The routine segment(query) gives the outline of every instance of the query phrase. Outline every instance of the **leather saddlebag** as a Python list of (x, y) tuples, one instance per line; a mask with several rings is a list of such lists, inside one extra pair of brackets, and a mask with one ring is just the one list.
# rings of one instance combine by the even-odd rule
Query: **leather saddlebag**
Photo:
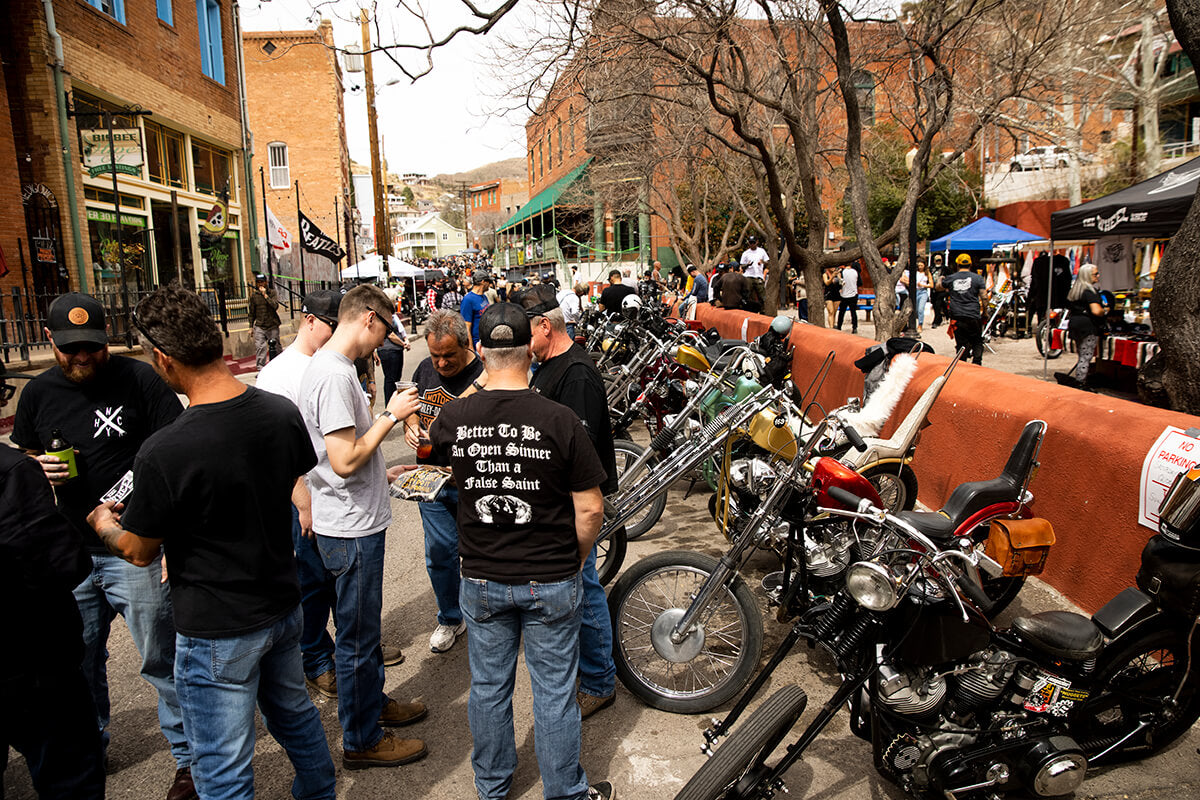
[(1136, 580), (1138, 588), (1154, 599), (1162, 608), (1192, 617), (1200, 614), (1200, 549), (1182, 545), (1161, 535), (1155, 535), (1149, 540), (1142, 553), (1141, 564)]
[(985, 547), (985, 554), (1001, 565), (1005, 576), (1023, 576), (1038, 575), (1043, 571), (1050, 548), (1055, 542), (1055, 536), (1050, 522), (1044, 518), (1027, 519), (1000, 519), (992, 521)]

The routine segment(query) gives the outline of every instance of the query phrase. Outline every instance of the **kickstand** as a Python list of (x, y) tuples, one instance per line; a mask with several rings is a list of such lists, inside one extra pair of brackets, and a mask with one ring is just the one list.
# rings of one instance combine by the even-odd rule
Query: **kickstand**
[(697, 478), (692, 478), (689, 483), (688, 488), (683, 499), (687, 499), (698, 482)]

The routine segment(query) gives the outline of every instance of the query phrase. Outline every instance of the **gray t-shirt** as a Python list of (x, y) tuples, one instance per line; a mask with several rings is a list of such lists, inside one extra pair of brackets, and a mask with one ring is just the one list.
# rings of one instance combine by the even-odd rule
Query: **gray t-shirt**
[(313, 531), (320, 535), (343, 538), (357, 538), (380, 532), (390, 525), (392, 517), (387, 488), (385, 460), (380, 449), (376, 449), (367, 463), (347, 478), (339, 477), (331, 468), (323, 436), (343, 429), (354, 428), (356, 438), (361, 437), (373, 423), (366, 397), (358, 381), (353, 364), (347, 357), (335, 351), (321, 350), (313, 356), (300, 386), (301, 411), (319, 463), (307, 476), (312, 497)]
[(980, 299), (980, 294), (986, 287), (986, 281), (981, 275), (967, 270), (962, 270), (942, 278), (942, 286), (949, 290), (948, 303), (951, 318), (981, 318)]

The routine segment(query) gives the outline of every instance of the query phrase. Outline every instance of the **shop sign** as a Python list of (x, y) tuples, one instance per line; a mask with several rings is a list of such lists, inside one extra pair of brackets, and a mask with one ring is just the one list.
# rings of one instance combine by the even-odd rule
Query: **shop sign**
[(111, 151), (108, 129), (85, 129), (80, 131), (84, 164), (90, 177), (112, 172), (140, 176), (143, 160), (140, 129), (114, 129), (112, 133)]
[[(86, 217), (89, 221), (110, 223), (115, 225), (117, 220), (115, 212), (95, 209), (91, 208), (86, 208)], [(133, 215), (129, 215), (122, 213), (121, 220), (122, 225), (138, 227), (145, 227), (146, 223), (145, 218)]]
[(33, 246), (36, 253), (36, 258), (39, 263), (56, 263), (54, 240), (46, 237), (33, 237)]
[(31, 183), (25, 185), (22, 190), (22, 203), (26, 206), (30, 205), (32, 201), (35, 197), (42, 197), (49, 208), (57, 208), (57, 202), (54, 194), (48, 187), (41, 183)]
[(1190, 436), (1178, 427), (1167, 426), (1148, 452), (1142, 468), (1139, 496), (1139, 523), (1157, 532), (1159, 520), (1158, 512), (1164, 498), (1178, 474), (1191, 469), (1200, 463), (1200, 439)]

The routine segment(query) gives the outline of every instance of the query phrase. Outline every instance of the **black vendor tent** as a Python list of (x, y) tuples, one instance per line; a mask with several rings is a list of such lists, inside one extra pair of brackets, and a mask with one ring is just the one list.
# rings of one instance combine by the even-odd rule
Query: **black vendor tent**
[(1167, 238), (1178, 230), (1190, 208), (1197, 191), (1197, 181), (1200, 177), (1200, 156), (1164, 173), (1104, 197), (1053, 213), (1051, 217), (1051, 239), (1058, 241), (1090, 240), (1112, 235), (1121, 235), (1145, 238)]

